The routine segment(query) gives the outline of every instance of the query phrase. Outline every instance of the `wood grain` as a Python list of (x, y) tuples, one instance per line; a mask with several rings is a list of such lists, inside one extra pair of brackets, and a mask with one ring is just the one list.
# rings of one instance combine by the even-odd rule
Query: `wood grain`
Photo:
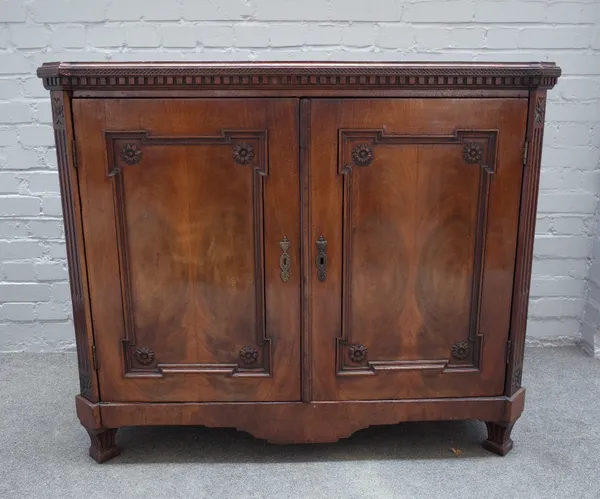
[[(313, 239), (323, 233), (328, 242), (328, 278), (320, 283), (312, 272), (312, 340), (314, 400), (363, 400), (445, 396), (486, 396), (502, 394), (508, 334), (523, 149), (509, 146), (519, 142), (524, 146), (527, 101), (519, 99), (469, 100), (353, 100), (314, 100), (311, 111), (311, 187)], [(373, 160), (368, 166), (352, 165), (352, 150), (362, 143), (372, 148)], [(483, 139), (481, 162), (472, 165), (464, 161), (464, 146)], [(348, 350), (356, 343), (368, 348), (368, 356), (362, 363), (351, 362)], [(470, 354), (464, 359), (454, 358), (451, 353), (456, 342), (467, 342)]]
[[(98, 336), (97, 347), (104, 364), (100, 371), (103, 399), (132, 401), (261, 400), (300, 400), (299, 267), (299, 215), (297, 127), (297, 100), (253, 101), (104, 101), (76, 100), (74, 117), (83, 133), (78, 136), (81, 164), (84, 227), (91, 257), (96, 263), (90, 273), (90, 287)], [(279, 268), (281, 238), (290, 238), (291, 279), (282, 283)], [(252, 148), (253, 160), (247, 164), (237, 164), (234, 151), (239, 144)], [(139, 162), (128, 165), (121, 155), (125, 145), (139, 151)], [(258, 352), (256, 362), (247, 365), (240, 361), (240, 352), (246, 348)], [(145, 362), (140, 353), (150, 356), (150, 362)]]
[(523, 410), (522, 366), (546, 96), (562, 72), (554, 63), (339, 63), (277, 62), (93, 63), (46, 63), (37, 71), (51, 97), (63, 205), (81, 389), (76, 399), (77, 415), (91, 437), (90, 456), (100, 463), (119, 454), (114, 439), (119, 427), (132, 425), (191, 424), (236, 428), (276, 443), (334, 442), (370, 425), (422, 420), (482, 419), (489, 430), (484, 447), (502, 456), (512, 449), (511, 430)]

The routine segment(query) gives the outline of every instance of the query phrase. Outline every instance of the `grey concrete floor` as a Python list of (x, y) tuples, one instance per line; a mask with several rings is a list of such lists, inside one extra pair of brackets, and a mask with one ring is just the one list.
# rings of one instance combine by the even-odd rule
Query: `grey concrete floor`
[[(100, 466), (87, 457), (89, 438), (76, 419), (73, 397), (77, 390), (76, 360), (74, 354), (0, 354), (0, 499), (73, 498), (153, 498), (305, 498), (383, 499), (390, 498), (600, 498), (600, 361), (588, 357), (575, 348), (528, 349), (523, 381), (527, 391), (525, 412), (513, 430), (514, 450), (503, 459), (480, 448), (480, 442), (486, 437), (483, 422), (412, 423), (369, 428), (333, 445), (272, 446), (236, 430), (195, 427), (124, 428), (116, 436), (122, 455)], [(457, 457), (451, 448), (463, 450)]]

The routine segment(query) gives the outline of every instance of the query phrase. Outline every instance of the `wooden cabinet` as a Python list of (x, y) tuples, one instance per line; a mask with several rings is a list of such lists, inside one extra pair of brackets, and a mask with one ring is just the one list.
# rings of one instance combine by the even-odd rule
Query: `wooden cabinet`
[(481, 419), (489, 426), (485, 447), (503, 456), (512, 446), (510, 431), (523, 410), (522, 363), (546, 95), (561, 71), (549, 63), (515, 64), (155, 63), (50, 63), (37, 70), (51, 94), (66, 231), (81, 389), (76, 401), (78, 416), (92, 439), (90, 454), (100, 463), (118, 454), (114, 436), (120, 426), (178, 424), (236, 427), (276, 443), (332, 442), (370, 425), (416, 420)]

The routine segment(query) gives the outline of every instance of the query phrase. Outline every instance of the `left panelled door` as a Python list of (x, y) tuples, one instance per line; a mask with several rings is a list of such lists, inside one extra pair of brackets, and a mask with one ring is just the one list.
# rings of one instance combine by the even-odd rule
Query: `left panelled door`
[(292, 99), (75, 99), (73, 105), (86, 256), (88, 262), (91, 305), (99, 369), (100, 394), (103, 401), (185, 402), (190, 401), (295, 401), (300, 399), (300, 309), (298, 131), (298, 100)]

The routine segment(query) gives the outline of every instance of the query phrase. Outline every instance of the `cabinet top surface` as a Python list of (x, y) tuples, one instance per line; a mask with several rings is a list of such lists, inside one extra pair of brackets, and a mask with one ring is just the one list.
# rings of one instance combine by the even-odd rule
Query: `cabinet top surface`
[(406, 88), (445, 89), (449, 88), (486, 89), (525, 89), (553, 87), (562, 71), (555, 63), (539, 62), (517, 63), (440, 62), (129, 62), (125, 63), (109, 62), (52, 62), (43, 64), (37, 71), (37, 75), (42, 78), (47, 89), (99, 89), (140, 90), (162, 88), (187, 89), (193, 90), (204, 89), (269, 89), (274, 90), (290, 88), (399, 89)]

